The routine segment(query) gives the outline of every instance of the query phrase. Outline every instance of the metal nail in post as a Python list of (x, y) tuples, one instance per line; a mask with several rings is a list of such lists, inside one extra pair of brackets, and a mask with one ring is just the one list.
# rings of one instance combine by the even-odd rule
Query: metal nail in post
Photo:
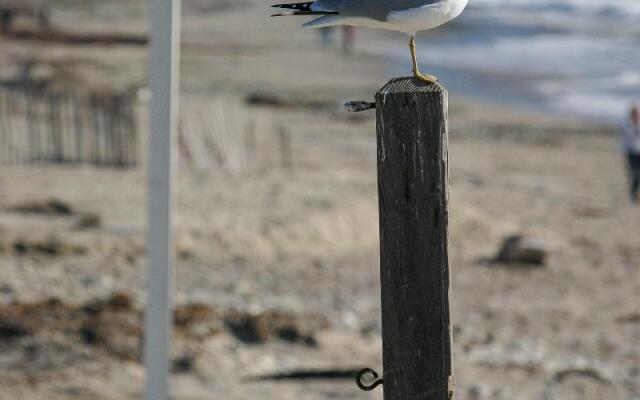
[(360, 112), (376, 108), (376, 106), (375, 102), (361, 101), (349, 101), (344, 103), (344, 110), (347, 112)]

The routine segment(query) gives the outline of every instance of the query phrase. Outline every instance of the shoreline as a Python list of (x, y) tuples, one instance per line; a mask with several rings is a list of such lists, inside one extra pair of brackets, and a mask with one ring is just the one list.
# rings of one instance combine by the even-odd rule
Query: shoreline
[[(595, 36), (593, 45), (576, 31), (551, 29), (543, 23), (520, 26), (507, 21), (487, 21), (472, 13), (463, 16), (450, 25), (420, 34), (417, 41), (419, 62), (423, 70), (435, 74), (453, 91), (487, 100), (493, 103), (513, 104), (546, 113), (599, 123), (614, 124), (626, 116), (626, 107), (636, 100), (638, 74), (622, 67), (618, 59), (611, 65), (589, 59), (590, 46), (595, 46), (593, 51), (606, 52), (600, 36)], [(363, 40), (359, 47), (365, 52), (386, 58), (390, 73), (408, 73), (410, 66), (406, 44), (406, 35), (394, 32), (358, 30)], [(603, 53), (603, 57), (614, 57), (615, 54)], [(593, 68), (588, 68), (590, 62), (594, 63)]]
[[(512, 114), (507, 120), (513, 120), (513, 116), (529, 120), (541, 119), (545, 121), (544, 125), (549, 126), (551, 121), (562, 126), (580, 126), (591, 132), (604, 132), (610, 135), (617, 127), (616, 121), (608, 119), (590, 118), (579, 115), (562, 112), (545, 105), (541, 96), (535, 94), (529, 89), (527, 94), (526, 86), (534, 85), (534, 78), (515, 73), (498, 73), (490, 74), (481, 70), (465, 70), (424, 63), (423, 69), (438, 76), (441, 84), (449, 91), (451, 103), (462, 102), (465, 108), (476, 107), (488, 110), (499, 110), (499, 114), (505, 116)], [(357, 47), (356, 54), (374, 58), (384, 65), (384, 71), (380, 76), (381, 81), (398, 76), (410, 76), (409, 54), (404, 54), (403, 35), (392, 32), (370, 30), (365, 32), (363, 29)]]

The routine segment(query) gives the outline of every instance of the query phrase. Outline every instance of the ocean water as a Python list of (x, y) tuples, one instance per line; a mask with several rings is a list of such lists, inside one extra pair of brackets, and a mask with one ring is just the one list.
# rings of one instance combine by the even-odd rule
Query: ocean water
[[(457, 20), (442, 28), (421, 34), (418, 38), (418, 49), (421, 64), (425, 70), (438, 74), (447, 87), (452, 90), (493, 100), (519, 104), (558, 114), (612, 122), (623, 118), (630, 104), (640, 101), (640, 0), (470, 0), (468, 8)], [(406, 69), (406, 49), (394, 49), (394, 59), (398, 59), (398, 68)]]

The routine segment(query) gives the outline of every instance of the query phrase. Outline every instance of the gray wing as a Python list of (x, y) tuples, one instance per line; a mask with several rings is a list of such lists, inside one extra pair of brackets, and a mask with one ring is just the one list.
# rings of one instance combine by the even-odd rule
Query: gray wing
[(443, 0), (319, 0), (314, 2), (312, 8), (315, 10), (338, 12), (340, 16), (347, 17), (365, 17), (383, 21), (385, 20), (390, 12), (418, 7), (437, 3)]

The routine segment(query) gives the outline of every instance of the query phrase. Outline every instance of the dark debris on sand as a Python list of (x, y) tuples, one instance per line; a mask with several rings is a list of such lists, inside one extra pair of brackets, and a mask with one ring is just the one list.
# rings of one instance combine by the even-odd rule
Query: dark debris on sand
[[(129, 294), (120, 291), (109, 297), (92, 300), (76, 306), (67, 304), (56, 298), (27, 303), (17, 302), (0, 305), (0, 353), (7, 344), (13, 347), (25, 339), (44, 337), (66, 337), (70, 343), (79, 343), (118, 359), (139, 362), (142, 356), (143, 322), (143, 311), (137, 307)], [(236, 311), (222, 312), (205, 303), (192, 303), (178, 306), (174, 309), (174, 337), (189, 350), (188, 357), (175, 361), (174, 369), (184, 371), (192, 368), (198, 344), (207, 339), (217, 335), (228, 333), (244, 344), (263, 344), (273, 339), (299, 344), (317, 346), (315, 335), (318, 331), (329, 326), (327, 319), (316, 314), (300, 315), (279, 311), (267, 311), (255, 314)]]

